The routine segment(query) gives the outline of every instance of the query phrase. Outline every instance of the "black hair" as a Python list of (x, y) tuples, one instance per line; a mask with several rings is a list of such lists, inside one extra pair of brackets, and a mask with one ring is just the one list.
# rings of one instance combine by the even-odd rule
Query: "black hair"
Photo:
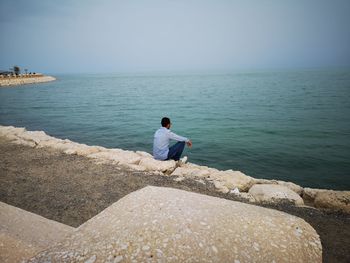
[(169, 118), (167, 117), (163, 117), (161, 121), (161, 123), (162, 127), (166, 127), (167, 125), (171, 123)]

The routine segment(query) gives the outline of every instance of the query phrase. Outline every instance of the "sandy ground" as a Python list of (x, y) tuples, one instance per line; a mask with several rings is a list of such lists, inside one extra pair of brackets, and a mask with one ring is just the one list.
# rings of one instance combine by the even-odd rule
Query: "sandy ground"
[[(88, 158), (64, 154), (50, 149), (36, 149), (11, 143), (0, 136), (0, 201), (26, 210), (56, 221), (75, 227), (83, 223), (110, 205), (129, 193), (149, 185), (171, 187), (234, 200), (238, 200), (233, 194), (223, 194), (216, 192), (215, 187), (209, 183), (202, 183), (189, 179), (179, 182), (174, 181), (174, 177), (168, 177), (139, 172), (125, 170), (113, 165), (97, 164)], [(276, 206), (265, 204), (264, 206), (283, 211), (301, 217), (314, 227), (320, 236), (322, 241), (324, 262), (350, 262), (350, 215), (338, 213), (328, 213), (311, 208), (299, 208), (287, 203)]]

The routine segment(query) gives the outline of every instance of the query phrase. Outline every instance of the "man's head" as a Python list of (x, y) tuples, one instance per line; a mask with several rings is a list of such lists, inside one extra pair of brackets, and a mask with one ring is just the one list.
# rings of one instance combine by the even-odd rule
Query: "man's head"
[(170, 119), (167, 117), (163, 117), (161, 121), (162, 128), (163, 127), (164, 127), (168, 129), (170, 128), (171, 124)]

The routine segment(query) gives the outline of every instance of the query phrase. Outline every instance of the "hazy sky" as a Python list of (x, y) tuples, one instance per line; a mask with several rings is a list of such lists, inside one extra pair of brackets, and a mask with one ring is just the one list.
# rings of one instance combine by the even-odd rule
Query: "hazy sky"
[(0, 0), (0, 69), (7, 69), (15, 64), (33, 71), (48, 73), (83, 72), (92, 73), (96, 72), (193, 71), (302, 68), (337, 67), (350, 67), (350, 0), (220, 0), (126, 0), (122, 1), (114, 0), (78, 1), (58, 0)]

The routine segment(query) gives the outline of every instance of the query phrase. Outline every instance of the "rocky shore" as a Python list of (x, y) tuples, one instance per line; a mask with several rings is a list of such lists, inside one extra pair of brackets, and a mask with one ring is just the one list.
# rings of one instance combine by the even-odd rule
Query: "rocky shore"
[(26, 76), (8, 77), (4, 77), (0, 78), (0, 87), (13, 86), (17, 85), (30, 84), (46, 82), (48, 82), (56, 80), (54, 77), (50, 76), (40, 75), (38, 73), (37, 77), (36, 75), (32, 76)]
[(83, 156), (89, 158), (97, 163), (106, 163), (118, 165), (120, 167), (137, 171), (145, 171), (164, 176), (176, 176), (178, 182), (187, 178), (192, 178), (200, 182), (209, 182), (213, 184), (217, 190), (223, 193), (231, 193), (236, 195), (240, 198), (255, 203), (275, 203), (287, 201), (299, 206), (306, 205), (321, 209), (325, 209), (331, 211), (338, 211), (350, 214), (350, 191), (337, 191), (321, 189), (304, 188), (291, 182), (275, 180), (257, 179), (247, 175), (239, 171), (228, 170), (222, 171), (212, 168), (189, 163), (183, 164), (180, 167), (174, 160), (164, 161), (157, 161), (149, 153), (139, 151), (135, 152), (119, 149), (109, 149), (98, 146), (90, 146), (73, 142), (67, 139), (63, 140), (49, 136), (42, 131), (28, 131), (24, 128), (18, 128), (10, 126), (0, 126), (0, 134), (18, 144), (25, 145), (36, 148), (50, 148), (58, 150), (66, 154)]
[[(12, 258), (37, 262), (122, 262), (126, 261), (173, 262), (192, 258), (194, 262), (203, 258), (210, 262), (274, 262), (348, 262), (350, 258), (348, 251), (350, 240), (350, 217), (345, 206), (334, 204), (334, 200), (342, 200), (341, 195), (348, 199), (348, 191), (339, 191), (308, 189), (286, 182), (255, 179), (237, 171), (222, 171), (189, 163), (181, 166), (171, 162), (157, 162), (146, 152), (135, 152), (84, 145), (51, 137), (42, 132), (31, 132), (21, 128), (0, 126), (0, 174), (0, 201), (6, 203), (1, 205), (0, 228), (0, 258), (2, 262), (12, 262)], [(319, 205), (323, 192), (328, 196), (336, 195), (331, 206)], [(51, 235), (58, 229), (71, 230), (67, 225), (75, 228), (65, 236)], [(47, 218), (64, 224), (46, 223)], [(42, 248), (47, 238), (51, 248)], [(28, 215), (28, 210), (45, 218)], [(271, 192), (262, 191), (267, 187), (272, 187)], [(147, 185), (159, 186), (147, 189)], [(40, 237), (42, 242), (33, 242)], [(321, 208), (316, 209), (306, 203)], [(280, 210), (288, 213), (282, 213), (274, 210)], [(300, 255), (294, 260), (294, 254)]]

